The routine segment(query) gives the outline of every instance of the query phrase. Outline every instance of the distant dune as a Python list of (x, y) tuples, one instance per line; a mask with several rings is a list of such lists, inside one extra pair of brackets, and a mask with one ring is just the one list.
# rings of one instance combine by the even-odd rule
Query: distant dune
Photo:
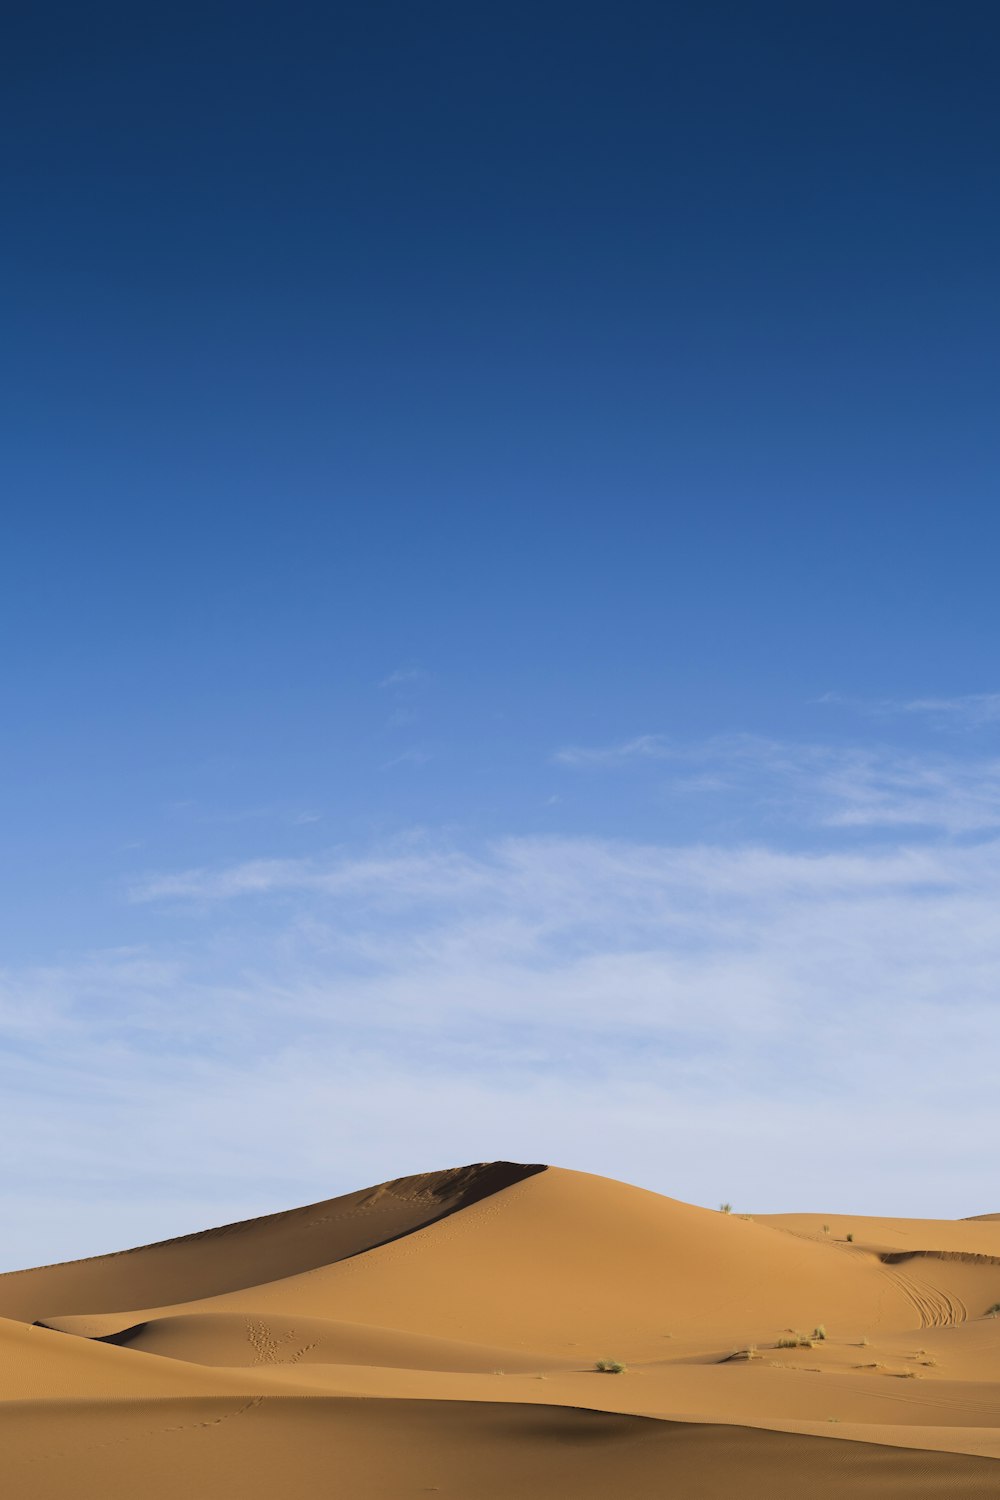
[[(493, 1162), (405, 1178), (318, 1204), (130, 1251), (0, 1276), (0, 1441), (6, 1494), (76, 1500), (345, 1497), (380, 1500), (434, 1493), (460, 1500), (704, 1497), (1000, 1496), (1000, 1317), (1000, 1214), (950, 1221), (789, 1214), (754, 1218), (706, 1210), (606, 1179), (554, 1168)], [(625, 1365), (619, 1373), (597, 1371), (599, 1360)]]

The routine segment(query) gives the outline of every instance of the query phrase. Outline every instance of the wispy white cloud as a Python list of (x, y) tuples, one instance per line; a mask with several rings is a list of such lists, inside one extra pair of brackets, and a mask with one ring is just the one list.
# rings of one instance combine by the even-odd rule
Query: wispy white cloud
[[(997, 1209), (981, 1192), (992, 1171), (996, 1057), (1000, 1048), (1000, 764), (980, 758), (914, 756), (884, 747), (797, 746), (742, 734), (686, 746), (652, 735), (562, 761), (569, 768), (649, 765), (659, 795), (725, 799), (758, 813), (755, 831), (722, 842), (517, 836), (478, 846), (418, 833), (369, 849), (333, 849), (309, 858), (264, 858), (150, 873), (130, 890), (132, 919), (147, 922), (148, 942), (0, 973), (0, 1150), (9, 1264), (91, 1252), (286, 1205), (446, 1162), (504, 1156), (549, 1160), (624, 1177), (697, 1202), (733, 1198), (751, 1210), (794, 1206), (951, 1214)], [(795, 832), (788, 848), (774, 837), (778, 814)], [(63, 1238), (69, 1203), (77, 1240)]]
[[(430, 674), (418, 667), (398, 668), (379, 681), (378, 687), (389, 694), (393, 706), (385, 721), (385, 728), (390, 731), (404, 730), (417, 723), (420, 717), (418, 707), (431, 681)], [(430, 758), (427, 752), (418, 748), (413, 748), (386, 763), (388, 767), (409, 760), (419, 763)]]
[(575, 747), (557, 752), (556, 759), (566, 767), (621, 769), (655, 761), (660, 786), (666, 793), (735, 795), (746, 809), (767, 809), (770, 815), (793, 820), (800, 826), (937, 829), (956, 835), (986, 832), (1000, 827), (1000, 757), (963, 757), (912, 753), (890, 746), (853, 748), (816, 744), (781, 742), (739, 733), (686, 744), (653, 734), (605, 747)]
[(1000, 839), (795, 853), (757, 843), (731, 847), (562, 838), (513, 838), (472, 850), (416, 837), (382, 849), (303, 860), (261, 860), (150, 877), (134, 894), (160, 913), (162, 937), (148, 947), (90, 955), (56, 968), (8, 972), (0, 985), (0, 1150), (11, 1222), (29, 1226), (39, 1183), (81, 1198), (79, 1240), (7, 1240), (7, 1262), (100, 1248), (326, 1194), (409, 1169), (498, 1155), (547, 1159), (618, 1175), (700, 1202), (735, 1196), (752, 1209), (797, 1205), (949, 1213), (982, 1211), (993, 1135), (983, 1126), (995, 1104), (995, 1058), (1000, 1047)]
[(907, 699), (884, 698), (866, 699), (831, 691), (820, 695), (814, 702), (839, 706), (874, 717), (888, 717), (904, 715), (923, 717), (935, 728), (961, 729), (974, 729), (1000, 722), (1000, 693), (988, 692), (949, 696), (930, 696)]
[(292, 806), (280, 804), (270, 804), (246, 807), (227, 807), (207, 805), (192, 799), (181, 799), (168, 804), (166, 808), (168, 815), (193, 824), (220, 825), (259, 822), (269, 822), (298, 826), (321, 820), (322, 814), (309, 810), (300, 810)]
[(378, 686), (383, 689), (402, 690), (410, 691), (424, 686), (429, 680), (429, 674), (422, 669), (415, 667), (395, 669), (379, 681)]
[(130, 898), (138, 902), (168, 899), (206, 901), (290, 891), (319, 893), (326, 897), (357, 895), (385, 900), (446, 899), (473, 888), (477, 879), (477, 863), (468, 855), (448, 848), (410, 847), (410, 840), (361, 857), (334, 857), (326, 859), (258, 859), (216, 869), (206, 868), (149, 877), (131, 887)]
[(671, 754), (667, 740), (663, 735), (643, 734), (621, 742), (603, 746), (567, 746), (554, 752), (552, 759), (555, 763), (579, 768), (598, 767), (614, 767), (636, 761), (665, 759)]
[(403, 765), (421, 766), (428, 763), (433, 757), (427, 749), (418, 745), (414, 745), (391, 757), (380, 765), (380, 769), (384, 771)]
[(1000, 758), (967, 762), (922, 757), (857, 753), (852, 756), (833, 757), (819, 781), (820, 788), (830, 798), (824, 820), (832, 825), (862, 827), (908, 826), (938, 828), (954, 834), (972, 834), (1000, 828)]
[(900, 705), (901, 712), (929, 715), (936, 719), (956, 721), (974, 727), (990, 723), (1000, 722), (1000, 693), (980, 693), (948, 698), (922, 698), (911, 700)]

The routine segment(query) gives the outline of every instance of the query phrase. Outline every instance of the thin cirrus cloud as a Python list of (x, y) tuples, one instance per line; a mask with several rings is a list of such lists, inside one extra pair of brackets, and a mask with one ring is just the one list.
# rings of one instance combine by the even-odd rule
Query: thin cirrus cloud
[(746, 734), (723, 736), (692, 744), (670, 741), (665, 735), (646, 734), (607, 746), (562, 748), (552, 761), (573, 771), (598, 771), (656, 768), (664, 792), (734, 794), (744, 803), (804, 826), (813, 825), (858, 829), (903, 828), (938, 830), (955, 835), (972, 835), (1000, 827), (1000, 758), (947, 756), (907, 752), (891, 746), (848, 747), (803, 743), (784, 743)]
[[(609, 1173), (697, 1202), (729, 1197), (758, 1210), (791, 1206), (882, 1210), (888, 1180), (899, 1212), (984, 1212), (990, 1133), (979, 1128), (994, 1103), (998, 1021), (1000, 841), (885, 846), (836, 852), (790, 852), (761, 844), (685, 846), (578, 838), (515, 838), (476, 849), (421, 842), (300, 860), (260, 860), (151, 876), (131, 893), (152, 922), (147, 944), (2, 976), (0, 1018), (6, 1041), (0, 1095), (0, 1149), (16, 1231), (4, 1247), (8, 1266), (70, 1252), (89, 1253), (324, 1196), (409, 1171), (465, 1160), (526, 1156)], [(69, 1247), (32, 1207), (37, 1180), (50, 1182), (79, 1238)]]
[(579, 768), (602, 767), (614, 767), (634, 761), (668, 759), (672, 752), (666, 736), (655, 734), (643, 734), (618, 743), (602, 746), (567, 746), (554, 752), (552, 759), (556, 764)]
[[(723, 847), (562, 838), (518, 838), (474, 850), (422, 844), (308, 860), (273, 860), (152, 877), (132, 893), (163, 920), (162, 973), (150, 958), (137, 976), (135, 954), (106, 962), (89, 1039), (73, 1027), (79, 979), (70, 971), (45, 979), (48, 1036), (63, 1037), (74, 1068), (108, 1077), (109, 1044), (131, 1056), (130, 1079), (146, 1078), (155, 1136), (173, 1106), (185, 1121), (205, 1116), (204, 1092), (229, 1103), (214, 1116), (211, 1154), (198, 1168), (208, 1181), (217, 1157), (243, 1162), (247, 1139), (260, 1142), (265, 1177), (282, 1173), (291, 1121), (321, 1133), (334, 1155), (322, 1171), (312, 1147), (302, 1158), (302, 1195), (355, 1185), (338, 1176), (337, 1154), (376, 1178), (399, 1170), (399, 1140), (405, 1136), (408, 1166), (519, 1153), (626, 1176), (701, 1202), (732, 1184), (759, 1208), (810, 1204), (814, 1173), (827, 1204), (873, 1208), (891, 1179), (903, 1211), (980, 1212), (985, 1156), (971, 1127), (991, 1106), (1000, 1025), (995, 1000), (999, 963), (1000, 841), (885, 846), (840, 852), (789, 852), (759, 844)], [(898, 1135), (903, 1110), (907, 1148), (926, 1136), (930, 1163), (910, 1167)], [(189, 911), (219, 908), (211, 940), (186, 925)], [(270, 1147), (259, 1116), (264, 1099), (280, 1124)], [(957, 1165), (944, 1150), (960, 1138), (964, 1121), (970, 1144)], [(125, 1044), (114, 1014), (130, 1004), (131, 1036)]]
[(395, 669), (379, 681), (378, 686), (384, 689), (413, 692), (423, 687), (429, 682), (429, 675), (425, 670), (415, 667)]
[(1000, 722), (1000, 693), (987, 692), (950, 696), (929, 696), (906, 699), (883, 698), (879, 699), (860, 698), (831, 691), (816, 698), (815, 703), (842, 707), (874, 717), (910, 716), (922, 718), (934, 728), (955, 730), (974, 729)]
[[(377, 683), (378, 688), (387, 694), (392, 706), (384, 724), (384, 729), (389, 732), (408, 730), (417, 724), (420, 718), (420, 704), (432, 679), (426, 671), (416, 666), (395, 669)], [(389, 758), (382, 766), (383, 770), (404, 764), (421, 765), (431, 758), (429, 752), (419, 746), (411, 746), (402, 753)]]
[[(996, 1057), (1000, 1048), (1000, 846), (996, 768), (977, 761), (910, 759), (881, 749), (845, 752), (741, 737), (680, 751), (656, 739), (620, 758), (625, 765), (648, 760), (657, 773), (711, 776), (780, 802), (798, 832), (792, 848), (758, 832), (725, 842), (515, 836), (481, 844), (414, 836), (380, 846), (151, 872), (127, 893), (144, 941), (0, 976), (0, 1148), (11, 1230), (3, 1252), (8, 1268), (68, 1253), (87, 1254), (323, 1197), (402, 1173), (463, 1161), (516, 1156), (604, 1172), (698, 1203), (732, 1199), (750, 1211), (796, 1207), (861, 1212), (891, 1210), (940, 1216), (997, 1210), (982, 1186), (991, 1179)], [(71, 1245), (37, 1200), (41, 1180), (78, 1238)], [(907, 800), (922, 804), (923, 826), (910, 828)], [(823, 834), (810, 841), (812, 807), (820, 806)]]

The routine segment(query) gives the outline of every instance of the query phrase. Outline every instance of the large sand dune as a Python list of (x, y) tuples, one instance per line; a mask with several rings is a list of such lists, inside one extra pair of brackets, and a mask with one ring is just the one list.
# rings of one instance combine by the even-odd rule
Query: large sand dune
[[(752, 1219), (702, 1209), (610, 1180), (558, 1169), (498, 1163), (406, 1178), (305, 1208), (122, 1253), (0, 1276), (0, 1438), (7, 1491), (19, 1497), (302, 1496), (400, 1497), (435, 1492), (461, 1500), (528, 1495), (559, 1500), (625, 1491), (637, 1500), (663, 1496), (1000, 1496), (1000, 1317), (1000, 1217), (939, 1221), (785, 1214)], [(595, 1371), (599, 1358), (625, 1362), (620, 1375)]]

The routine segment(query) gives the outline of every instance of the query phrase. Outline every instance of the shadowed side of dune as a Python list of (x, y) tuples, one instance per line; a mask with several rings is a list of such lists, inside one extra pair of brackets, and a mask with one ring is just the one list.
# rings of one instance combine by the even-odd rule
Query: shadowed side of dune
[(966, 1265), (1000, 1267), (1000, 1257), (982, 1253), (961, 1251), (913, 1249), (913, 1250), (886, 1252), (880, 1256), (882, 1263), (888, 1265), (897, 1265), (922, 1259), (932, 1261), (949, 1262)]
[(609, 1494), (626, 1493), (634, 1500), (660, 1500), (667, 1494), (698, 1500), (733, 1493), (751, 1500), (788, 1500), (808, 1494), (816, 1500), (876, 1500), (893, 1493), (914, 1500), (1000, 1496), (1000, 1465), (985, 1459), (750, 1429), (665, 1422), (573, 1409), (417, 1401), (256, 1398), (120, 1403), (110, 1407), (86, 1403), (36, 1402), (14, 1414), (0, 1407), (5, 1476), (12, 1492), (43, 1500), (106, 1500), (107, 1495), (142, 1494), (145, 1500), (173, 1500), (179, 1494), (306, 1500), (322, 1494), (364, 1495), (366, 1500), (394, 1500), (429, 1492), (487, 1500), (509, 1500), (519, 1495), (555, 1500), (605, 1500)]
[(266, 1283), (354, 1256), (407, 1235), (547, 1169), (543, 1165), (497, 1162), (472, 1165), (398, 1179), (330, 1200), (114, 1254), (0, 1275), (0, 1315), (32, 1322), (53, 1316), (185, 1302)]

